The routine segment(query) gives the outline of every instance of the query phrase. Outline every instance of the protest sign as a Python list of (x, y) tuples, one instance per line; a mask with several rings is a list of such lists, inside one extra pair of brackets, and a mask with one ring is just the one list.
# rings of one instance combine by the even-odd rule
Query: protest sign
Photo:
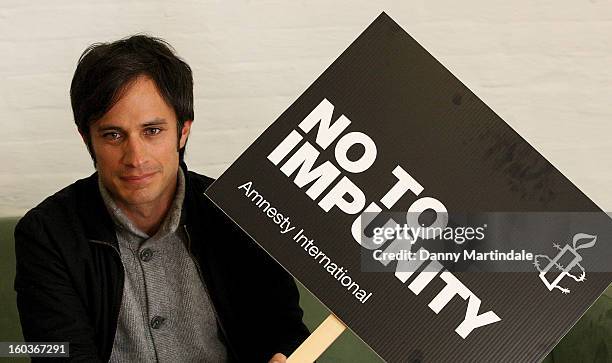
[(610, 270), (612, 225), (610, 218), (386, 14), (382, 13), (294, 103), (214, 182), (205, 194), (363, 340), (386, 361), (540, 361), (608, 286), (612, 278)]

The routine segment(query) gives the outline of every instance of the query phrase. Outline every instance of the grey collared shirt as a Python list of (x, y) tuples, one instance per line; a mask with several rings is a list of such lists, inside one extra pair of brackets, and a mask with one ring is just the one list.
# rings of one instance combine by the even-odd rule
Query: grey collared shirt
[(137, 228), (114, 202), (108, 191), (99, 179), (99, 188), (105, 204), (114, 222), (122, 262), (125, 274), (122, 299), (114, 342), (110, 362), (227, 362), (227, 349), (220, 339), (215, 314), (204, 283), (201, 279), (196, 265), (186, 246), (187, 233), (182, 222), (181, 211), (185, 194), (185, 179), (183, 171), (179, 168), (175, 197), (165, 218), (155, 234), (151, 237)]

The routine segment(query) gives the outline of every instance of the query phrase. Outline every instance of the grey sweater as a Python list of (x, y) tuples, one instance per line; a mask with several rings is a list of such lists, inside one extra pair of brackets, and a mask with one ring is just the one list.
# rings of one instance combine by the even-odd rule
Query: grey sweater
[(175, 198), (161, 226), (153, 236), (149, 236), (136, 227), (114, 202), (108, 191), (99, 180), (99, 188), (105, 204), (114, 222), (125, 275), (123, 294), (116, 333), (110, 360), (112, 362), (227, 362), (226, 348), (220, 339), (215, 316), (206, 288), (200, 277), (196, 266), (186, 247), (187, 236), (182, 223), (181, 209), (185, 194), (184, 172), (179, 168)]

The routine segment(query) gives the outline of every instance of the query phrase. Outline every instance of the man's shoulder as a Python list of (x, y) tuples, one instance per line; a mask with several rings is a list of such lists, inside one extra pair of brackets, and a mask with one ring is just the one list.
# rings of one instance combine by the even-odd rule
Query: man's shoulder
[(215, 180), (215, 179), (210, 177), (190, 170), (189, 172), (188, 170), (188, 177), (190, 181), (190, 182), (197, 190), (201, 190), (202, 192), (208, 188)]
[(19, 221), (18, 225), (30, 224), (36, 222), (40, 223), (44, 221), (51, 222), (61, 219), (72, 218), (76, 215), (79, 203), (81, 201), (93, 192), (97, 182), (97, 177), (95, 173), (88, 177), (78, 180), (47, 197), (36, 206), (26, 212), (24, 216)]

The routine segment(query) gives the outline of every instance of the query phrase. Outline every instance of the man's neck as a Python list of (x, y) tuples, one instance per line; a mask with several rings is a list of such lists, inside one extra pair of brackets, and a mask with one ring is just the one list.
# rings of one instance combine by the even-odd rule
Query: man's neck
[(138, 229), (146, 233), (147, 235), (152, 236), (157, 232), (169, 210), (173, 200), (174, 192), (161, 200), (149, 203), (136, 205), (125, 205), (118, 203), (116, 204), (121, 210)]

